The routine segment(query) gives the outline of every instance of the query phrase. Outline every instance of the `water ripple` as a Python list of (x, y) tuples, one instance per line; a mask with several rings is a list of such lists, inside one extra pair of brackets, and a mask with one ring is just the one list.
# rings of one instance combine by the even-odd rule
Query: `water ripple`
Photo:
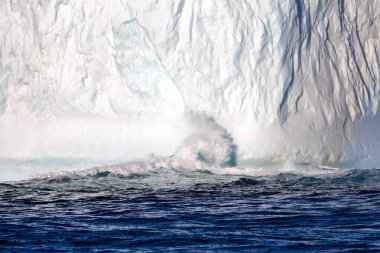
[(65, 180), (34, 180), (15, 183), (0, 184), (0, 251), (64, 251), (86, 252), (90, 251), (175, 252), (190, 251), (209, 252), (220, 251), (225, 252), (248, 251), (324, 251), (335, 252), (363, 250), (367, 252), (380, 250), (380, 183), (378, 170), (354, 170), (335, 175), (323, 177), (284, 174), (268, 177), (244, 177), (236, 175), (215, 175), (211, 173), (193, 172), (189, 175), (176, 175), (177, 184), (167, 184), (167, 171), (160, 178), (160, 172), (153, 175), (122, 177), (109, 174), (98, 177), (88, 177)]

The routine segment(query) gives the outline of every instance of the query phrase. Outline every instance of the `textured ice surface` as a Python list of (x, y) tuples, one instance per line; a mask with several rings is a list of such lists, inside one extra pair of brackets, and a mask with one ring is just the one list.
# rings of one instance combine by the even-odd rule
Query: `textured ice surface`
[[(380, 137), (379, 95), (380, 81), (380, 6), (376, 0), (296, 1), (287, 0), (213, 1), (194, 1), (72, 0), (17, 1), (3, 0), (0, 5), (0, 171), (9, 174), (9, 170), (45, 171), (61, 167), (59, 160), (73, 159), (72, 169), (119, 162), (145, 159), (151, 154), (166, 156), (174, 154), (183, 141), (195, 133), (184, 111), (200, 111), (213, 118), (218, 125), (225, 129), (236, 147), (237, 163), (241, 166), (258, 166), (264, 163), (280, 163), (284, 162), (366, 167), (379, 165)], [(31, 161), (39, 162), (31, 170), (24, 166)]]

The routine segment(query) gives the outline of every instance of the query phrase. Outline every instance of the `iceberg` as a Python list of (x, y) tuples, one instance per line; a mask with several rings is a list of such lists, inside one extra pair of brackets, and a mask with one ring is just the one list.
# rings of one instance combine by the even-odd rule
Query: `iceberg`
[[(212, 156), (200, 158), (215, 161), (217, 166), (231, 166), (252, 167), (286, 163), (365, 168), (378, 166), (380, 159), (380, 115), (379, 111), (380, 79), (380, 6), (374, 1), (333, 1), (247, 0), (193, 1), (81, 0), (47, 0), (41, 1), (5, 0), (0, 3), (0, 180), (22, 179), (32, 174), (67, 169), (74, 170), (148, 159), (151, 155), (167, 157), (184, 153), (182, 148), (201, 143), (210, 149), (221, 147), (220, 152), (204, 152)], [(208, 130), (200, 131), (202, 127), (219, 129), (214, 141)], [(211, 120), (208, 124), (193, 115), (205, 115)], [(233, 145), (234, 163), (230, 161)], [(199, 147), (188, 148), (197, 151)]]

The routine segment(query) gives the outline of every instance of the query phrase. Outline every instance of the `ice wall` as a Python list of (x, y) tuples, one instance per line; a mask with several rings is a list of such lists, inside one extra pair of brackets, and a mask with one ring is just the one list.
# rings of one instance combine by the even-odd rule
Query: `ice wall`
[(9, 160), (32, 159), (43, 159), (47, 157), (70, 157), (108, 161), (141, 159), (149, 153), (164, 155), (172, 153), (191, 131), (182, 116), (185, 110), (205, 112), (228, 131), (237, 147), (238, 164), (250, 166), (268, 162), (273, 163), (287, 161), (346, 166), (374, 166), (380, 162), (377, 154), (380, 149), (380, 117), (378, 111), (380, 76), (380, 6), (376, 0), (361, 1), (252, 0), (239, 1), (221, 0), (166, 1), (108, 0), (46, 0), (42, 1), (4, 0), (0, 4), (0, 158)]

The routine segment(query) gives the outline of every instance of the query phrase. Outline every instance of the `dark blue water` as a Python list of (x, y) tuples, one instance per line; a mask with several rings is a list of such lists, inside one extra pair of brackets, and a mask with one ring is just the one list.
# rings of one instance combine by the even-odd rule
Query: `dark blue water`
[(195, 172), (177, 176), (174, 181), (169, 178), (170, 174), (133, 175), (126, 177), (104, 173), (91, 177), (73, 178), (64, 177), (53, 180), (38, 180), (4, 184), (0, 184), (0, 251), (47, 252), (86, 252), (90, 251), (107, 252), (121, 251), (132, 252), (227, 252), (259, 251), (270, 252), (294, 251), (317, 252), (321, 251), (336, 252), (380, 252), (380, 170), (351, 170), (330, 176), (307, 176), (287, 174), (280, 174), (268, 177), (247, 177), (224, 175), (215, 175), (204, 172)]

